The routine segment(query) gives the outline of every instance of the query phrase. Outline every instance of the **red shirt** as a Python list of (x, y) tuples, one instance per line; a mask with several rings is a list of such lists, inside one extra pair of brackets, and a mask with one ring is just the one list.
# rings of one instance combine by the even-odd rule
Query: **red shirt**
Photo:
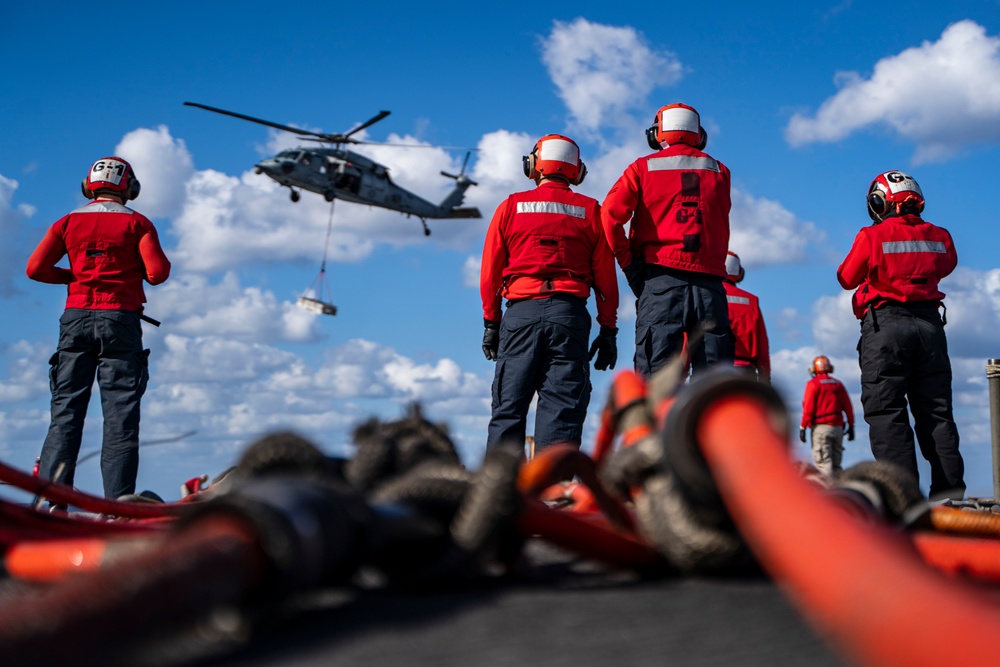
[(736, 341), (735, 356), (735, 366), (755, 366), (762, 379), (770, 380), (770, 368), (769, 344), (764, 321), (760, 308), (758, 297), (727, 280), (723, 283), (726, 290), (730, 323)]
[[(145, 302), (143, 279), (155, 286), (169, 277), (170, 264), (160, 245), (155, 227), (145, 216), (117, 202), (105, 200), (97, 200), (68, 214), (53, 224), (28, 260), (26, 271), (29, 278), (40, 282), (68, 285), (66, 308), (139, 311)], [(57, 263), (68, 254), (70, 269), (56, 267)]]
[(837, 426), (845, 426), (844, 416), (846, 413), (846, 424), (852, 427), (854, 423), (854, 416), (852, 404), (846, 390), (840, 381), (826, 373), (818, 373), (806, 384), (803, 402), (801, 428), (811, 428), (818, 424)]
[(946, 295), (938, 289), (938, 282), (953, 271), (957, 264), (957, 254), (951, 237), (948, 231), (923, 220), (917, 215), (888, 216), (882, 223), (863, 228), (859, 232), (849, 253), (837, 271), (838, 280), (845, 289), (857, 289), (852, 301), (857, 319), (862, 319), (869, 303), (877, 307), (888, 301), (906, 302), (915, 301), (940, 301)]
[(487, 230), (481, 266), (481, 295), (485, 320), (497, 322), (502, 318), (501, 299), (545, 298), (557, 292), (588, 298), (592, 287), (597, 294), (597, 321), (601, 326), (615, 327), (619, 300), (617, 278), (612, 254), (600, 225), (600, 205), (596, 200), (572, 191), (568, 185), (559, 181), (545, 181), (533, 190), (511, 195), (498, 206)]
[[(634, 161), (610, 190), (602, 205), (603, 227), (619, 265), (624, 269), (638, 256), (648, 263), (682, 270), (726, 276), (725, 261), (729, 245), (730, 182), (731, 178), (728, 168), (704, 152), (683, 144), (677, 144)], [(624, 228), (626, 223), (631, 223), (627, 237)]]

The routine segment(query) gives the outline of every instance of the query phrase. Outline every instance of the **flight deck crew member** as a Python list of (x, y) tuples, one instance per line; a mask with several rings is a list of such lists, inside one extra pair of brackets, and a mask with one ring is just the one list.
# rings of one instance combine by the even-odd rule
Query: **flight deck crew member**
[[(139, 455), (140, 401), (148, 383), (148, 350), (143, 350), (140, 318), (145, 300), (143, 280), (155, 286), (168, 279), (170, 266), (151, 221), (124, 204), (138, 196), (141, 186), (128, 162), (118, 157), (106, 157), (94, 162), (82, 184), (83, 195), (94, 201), (62, 217), (52, 225), (27, 262), (27, 277), (40, 282), (67, 285), (66, 309), (61, 317), (58, 349), (50, 360), (51, 423), (41, 451), (40, 476), (72, 486), (86, 414), (95, 377), (99, 387), (104, 420), (101, 466), (105, 497), (115, 498), (135, 492)], [(56, 266), (64, 256), (68, 257), (69, 269)]]
[[(648, 377), (682, 349), (686, 338), (703, 331), (703, 345), (693, 346), (691, 362), (694, 374), (716, 363), (733, 364), (734, 342), (730, 329), (723, 278), (726, 274), (725, 263), (729, 243), (730, 173), (727, 167), (703, 151), (708, 139), (696, 110), (682, 103), (661, 107), (647, 133), (647, 141), (654, 152), (633, 162), (610, 190), (602, 205), (602, 222), (608, 241), (637, 300), (635, 369)], [(624, 227), (631, 222), (627, 237)]]
[[(487, 359), (497, 361), (492, 391), (492, 415), (488, 430), (488, 448), (507, 442), (525, 443), (526, 418), (533, 396), (538, 393), (534, 435), (536, 450), (557, 443), (580, 444), (591, 391), (589, 360), (595, 358), (596, 370), (613, 369), (617, 360), (616, 321), (619, 300), (614, 261), (600, 225), (600, 204), (595, 200), (570, 189), (582, 182), (587, 172), (575, 141), (556, 134), (543, 136), (523, 160), (524, 175), (536, 182), (537, 188), (509, 196), (496, 210), (486, 233), (481, 270), (481, 292), (485, 329), (482, 348)], [(601, 329), (587, 353), (591, 319), (586, 303), (592, 289), (596, 295), (597, 321)], [(501, 299), (507, 299), (505, 311), (501, 310)]]
[[(939, 312), (944, 296), (937, 284), (957, 266), (957, 254), (949, 231), (921, 219), (926, 200), (914, 178), (900, 171), (887, 171), (877, 176), (868, 188), (867, 207), (874, 224), (859, 230), (852, 247), (836, 274), (844, 289), (856, 289), (852, 302), (855, 314), (861, 322), (861, 337), (858, 345), (864, 416), (869, 425), (872, 452), (876, 460), (893, 462), (919, 480), (913, 434), (923, 457), (931, 464), (930, 497), (962, 499), (965, 491), (964, 464), (959, 448), (959, 434), (953, 417), (951, 368), (942, 316)], [(914, 420), (911, 429), (907, 405)]]
[(745, 271), (737, 254), (729, 250), (726, 260), (726, 275), (724, 286), (727, 298), (730, 327), (734, 337), (735, 347), (735, 355), (734, 366), (752, 371), (760, 381), (770, 384), (771, 369), (767, 331), (757, 296), (737, 286), (744, 279)]
[(803, 398), (799, 437), (802, 442), (806, 443), (806, 429), (811, 428), (811, 450), (813, 462), (818, 471), (827, 476), (831, 476), (842, 470), (843, 442), (845, 427), (848, 441), (854, 441), (854, 415), (852, 403), (846, 389), (840, 381), (832, 376), (833, 366), (827, 356), (821, 355), (814, 358), (809, 367), (809, 372), (813, 376), (806, 385)]

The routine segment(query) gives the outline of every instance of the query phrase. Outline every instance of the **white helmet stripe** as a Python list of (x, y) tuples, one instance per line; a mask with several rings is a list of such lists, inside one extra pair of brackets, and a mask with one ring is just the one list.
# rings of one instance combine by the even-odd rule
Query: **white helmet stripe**
[(586, 212), (583, 207), (575, 206), (559, 202), (544, 201), (517, 202), (517, 213), (548, 213), (561, 214), (582, 219), (586, 217)]
[(647, 159), (647, 168), (651, 171), (680, 170), (702, 170), (720, 172), (719, 164), (713, 158), (682, 155), (652, 158)]

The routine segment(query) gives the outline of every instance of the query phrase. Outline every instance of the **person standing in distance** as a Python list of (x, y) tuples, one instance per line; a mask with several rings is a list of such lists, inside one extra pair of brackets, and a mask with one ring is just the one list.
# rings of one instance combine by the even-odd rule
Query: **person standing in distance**
[(727, 298), (730, 327), (734, 337), (735, 347), (734, 366), (753, 372), (759, 381), (770, 384), (771, 370), (768, 335), (757, 296), (737, 286), (745, 278), (745, 271), (737, 254), (729, 250), (726, 260), (726, 276), (724, 284)]
[[(637, 300), (635, 370), (648, 377), (682, 350), (686, 340), (702, 335), (704, 344), (692, 346), (692, 372), (697, 374), (710, 365), (734, 363), (734, 341), (729, 326), (726, 295), (723, 282), (729, 239), (730, 188), (731, 176), (727, 167), (703, 151), (708, 140), (696, 110), (681, 103), (661, 107), (647, 133), (647, 142), (655, 152), (632, 162), (610, 190), (602, 205), (602, 221), (608, 242)], [(625, 225), (631, 223), (626, 236)]]
[(812, 377), (806, 385), (803, 400), (799, 436), (801, 442), (806, 443), (806, 429), (811, 427), (811, 448), (813, 462), (818, 471), (828, 477), (842, 471), (843, 441), (845, 430), (849, 441), (854, 441), (854, 415), (852, 403), (846, 389), (841, 382), (832, 376), (833, 366), (827, 356), (821, 355), (814, 358), (808, 369)]
[[(481, 294), (485, 328), (482, 347), (486, 358), (497, 362), (492, 389), (492, 416), (489, 424), (487, 446), (525, 442), (527, 413), (533, 396), (538, 393), (534, 437), (536, 450), (557, 443), (580, 444), (591, 391), (589, 360), (596, 356), (596, 370), (613, 369), (617, 360), (616, 323), (619, 296), (613, 258), (600, 225), (600, 203), (570, 189), (582, 182), (587, 172), (576, 143), (563, 135), (551, 134), (539, 138), (530, 154), (523, 157), (524, 175), (536, 183), (535, 189), (510, 195), (497, 208), (486, 232), (481, 269)], [(586, 303), (592, 289), (596, 294), (597, 320), (601, 329), (587, 352), (591, 321)], [(508, 300), (502, 313), (501, 298)]]
[[(852, 301), (855, 314), (861, 322), (861, 336), (858, 346), (864, 416), (869, 428), (872, 452), (876, 460), (893, 462), (919, 480), (914, 437), (922, 455), (930, 465), (929, 497), (961, 499), (965, 492), (963, 459), (959, 451), (959, 435), (953, 416), (951, 368), (943, 320), (939, 311), (945, 295), (937, 285), (957, 267), (957, 253), (949, 231), (921, 219), (926, 201), (918, 184), (911, 176), (895, 169), (878, 174), (868, 187), (867, 210), (874, 223), (859, 230), (850, 251), (836, 272), (843, 289), (856, 289)], [(914, 421), (911, 428), (907, 405)]]
[[(85, 418), (95, 377), (99, 387), (104, 420), (101, 466), (105, 497), (115, 498), (135, 492), (139, 455), (140, 401), (148, 382), (148, 350), (143, 350), (140, 318), (145, 300), (143, 281), (157, 286), (169, 277), (170, 264), (160, 245), (156, 229), (146, 217), (124, 204), (138, 196), (141, 187), (129, 162), (113, 155), (94, 162), (82, 184), (83, 195), (94, 201), (62, 217), (52, 225), (27, 262), (26, 273), (30, 279), (45, 283), (67, 285), (66, 308), (61, 318), (58, 348), (50, 360), (51, 423), (41, 451), (40, 476), (72, 486)], [(68, 256), (69, 268), (55, 266)]]

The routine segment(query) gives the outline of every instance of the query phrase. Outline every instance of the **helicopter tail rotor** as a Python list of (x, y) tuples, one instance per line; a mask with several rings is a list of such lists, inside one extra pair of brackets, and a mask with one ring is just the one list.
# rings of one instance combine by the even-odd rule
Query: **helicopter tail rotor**
[(467, 152), (460, 171), (458, 175), (451, 174), (444, 171), (439, 172), (444, 176), (462, 183), (466, 183), (469, 185), (477, 185), (479, 184), (465, 175), (465, 171), (472, 151)]

